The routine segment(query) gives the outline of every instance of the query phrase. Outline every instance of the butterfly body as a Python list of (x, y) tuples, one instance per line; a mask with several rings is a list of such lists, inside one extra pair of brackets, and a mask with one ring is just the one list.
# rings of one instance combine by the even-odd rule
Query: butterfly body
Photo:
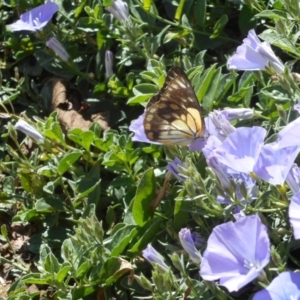
[(161, 90), (151, 98), (146, 107), (144, 122), (144, 130), (149, 140), (159, 142), (163, 144), (185, 145), (189, 145), (194, 141), (202, 136), (204, 129), (204, 122), (202, 109), (198, 101), (192, 86), (187, 76), (181, 68), (177, 67), (172, 67), (167, 74), (165, 82)]

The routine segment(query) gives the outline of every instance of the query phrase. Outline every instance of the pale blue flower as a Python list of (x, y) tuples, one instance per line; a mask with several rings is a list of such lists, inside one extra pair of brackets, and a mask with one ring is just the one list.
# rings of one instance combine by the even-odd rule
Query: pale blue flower
[(207, 248), (204, 253), (202, 258), (202, 262), (200, 266), (200, 274), (203, 279), (207, 281), (219, 280), (220, 285), (225, 286), (229, 292), (238, 291), (247, 284), (259, 276), (263, 269), (270, 261), (270, 241), (267, 232), (267, 228), (261, 221), (257, 214), (252, 216), (241, 217), (235, 222), (228, 222), (215, 227), (207, 242)]
[(205, 118), (205, 122), (206, 128), (210, 136), (214, 136), (218, 138), (220, 141), (224, 141), (229, 134), (233, 133), (236, 129), (234, 126), (232, 126), (227, 117), (227, 114), (223, 112), (225, 111), (213, 110), (215, 111), (211, 112), (207, 118)]
[(184, 163), (178, 158), (176, 157), (174, 160), (167, 164), (166, 169), (172, 173), (178, 180), (183, 181), (187, 179), (181, 175), (179, 175), (181, 172), (178, 166), (180, 166), (185, 167)]
[(201, 262), (202, 257), (201, 256), (200, 252), (196, 249), (195, 243), (193, 239), (192, 235), (189, 229), (185, 228), (184, 228), (180, 230), (179, 235), (179, 239), (181, 244), (184, 249), (188, 254), (190, 258), (195, 264), (199, 265)]
[(293, 194), (294, 195), (300, 192), (300, 169), (297, 164), (294, 163), (291, 168), (286, 178), (286, 182), (290, 188)]
[(232, 121), (230, 120), (243, 119), (249, 119), (253, 118), (254, 114), (254, 110), (253, 109), (245, 108), (225, 108), (225, 109), (221, 111), (221, 114), (225, 116), (227, 120)]
[[(210, 155), (216, 156), (219, 162), (224, 165), (239, 173), (245, 173), (249, 174), (253, 172), (262, 179), (274, 185), (282, 185), (286, 179), (289, 172), (300, 150), (300, 117), (286, 126), (277, 134), (278, 138), (275, 142), (264, 145), (264, 139), (266, 135), (266, 130), (261, 127), (254, 127), (250, 128), (244, 127), (237, 128), (236, 131), (228, 135), (222, 144), (210, 150)], [(202, 149), (205, 155), (206, 148)]]
[(265, 42), (261, 42), (258, 38), (253, 28), (252, 30), (249, 31), (247, 38), (243, 39), (243, 44), (237, 48), (236, 52), (228, 61), (228, 68), (238, 70), (265, 70), (269, 65), (273, 67), (278, 73), (282, 73), (284, 70), (284, 66), (281, 61), (277, 58), (272, 49), (269, 43)]
[(147, 248), (144, 250), (143, 251), (143, 257), (149, 262), (154, 265), (155, 264), (159, 266), (162, 270), (166, 271), (168, 270), (168, 266), (165, 263), (163, 257), (150, 245), (152, 244), (148, 244)]
[(292, 271), (286, 271), (288, 272), (283, 272), (278, 275), (271, 283), (267, 288), (258, 292), (254, 295), (253, 300), (300, 300), (300, 273), (290, 272)]
[(55, 3), (50, 1), (46, 3), (28, 11), (20, 16), (20, 20), (10, 25), (8, 25), (8, 28), (13, 31), (23, 31), (21, 30), (34, 31), (41, 30), (52, 18), (55, 13), (59, 10), (59, 6)]
[(300, 239), (300, 192), (299, 192), (292, 196), (289, 207), (289, 215), (290, 223), (292, 224), (293, 230), (294, 235), (295, 239)]
[(294, 110), (297, 110), (299, 114), (300, 112), (300, 101), (298, 101), (294, 106)]

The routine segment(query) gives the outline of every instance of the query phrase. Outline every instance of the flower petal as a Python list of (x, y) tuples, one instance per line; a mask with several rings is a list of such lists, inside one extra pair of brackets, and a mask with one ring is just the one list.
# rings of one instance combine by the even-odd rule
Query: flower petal
[(257, 215), (241, 217), (234, 223), (229, 222), (215, 227), (208, 240), (207, 250), (204, 253), (200, 269), (200, 274), (204, 280), (213, 280), (220, 279), (220, 284), (225, 286), (230, 292), (238, 290), (258, 276), (264, 267), (269, 263), (270, 257), (270, 242), (267, 233), (267, 228), (262, 223)]
[(293, 227), (293, 231), (295, 239), (300, 239), (300, 192), (296, 193), (291, 199), (291, 201), (289, 207), (289, 215), (290, 223), (291, 223)]
[(295, 300), (300, 299), (300, 273), (290, 272), (284, 272), (278, 275), (271, 283), (267, 288), (258, 292), (254, 295), (253, 300)]
[(21, 15), (19, 20), (16, 22), (10, 25), (8, 25), (8, 28), (13, 31), (19, 31), (24, 30), (35, 31), (43, 28), (52, 18), (55, 13), (59, 10), (59, 6), (55, 3), (50, 1), (42, 5), (36, 7)]

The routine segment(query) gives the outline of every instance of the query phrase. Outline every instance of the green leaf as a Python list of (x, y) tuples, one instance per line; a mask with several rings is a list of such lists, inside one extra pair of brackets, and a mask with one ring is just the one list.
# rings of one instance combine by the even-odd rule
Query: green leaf
[(151, 7), (152, 3), (152, 0), (143, 0), (142, 2), (142, 6), (144, 10), (149, 11)]
[(221, 68), (218, 68), (213, 75), (211, 82), (211, 83), (208, 88), (202, 102), (202, 104), (204, 108), (204, 110), (209, 111), (211, 111), (213, 107), (213, 104), (216, 99), (216, 96), (220, 89), (220, 83), (219, 85), (221, 74)]
[(37, 170), (37, 174), (40, 175), (51, 178), (52, 177), (53, 177), (57, 174), (56, 171), (56, 166), (52, 165), (50, 166), (46, 166), (42, 167)]
[(87, 261), (85, 261), (81, 264), (80, 265), (77, 269), (76, 272), (76, 278), (83, 278), (90, 269), (91, 267), (91, 263), (88, 259)]
[(256, 27), (257, 19), (254, 17), (258, 16), (256, 15), (256, 11), (252, 6), (248, 5), (243, 5), (241, 10), (239, 14), (239, 27), (241, 31), (244, 35), (247, 35), (250, 29), (254, 28)]
[(150, 168), (144, 173), (138, 185), (137, 189), (136, 194), (133, 200), (132, 214), (135, 221), (137, 225), (142, 226), (148, 222), (152, 218), (154, 213), (150, 210), (150, 206), (151, 202), (155, 199), (155, 180), (153, 168)]
[(162, 222), (163, 222), (163, 219), (159, 218), (153, 218), (153, 220), (152, 220), (143, 226), (143, 228), (139, 229), (139, 230), (138, 234), (140, 238), (139, 239), (132, 247), (129, 251), (132, 253), (136, 253), (141, 251), (146, 248), (147, 244), (151, 242), (157, 234), (157, 232), (158, 232)]
[(130, 263), (125, 260), (121, 258), (113, 257), (111, 257), (106, 261), (101, 269), (99, 276), (100, 280), (106, 284), (106, 285), (110, 285), (129, 272), (133, 270), (133, 269)]
[(56, 276), (56, 280), (59, 282), (63, 282), (68, 274), (68, 273), (71, 269), (71, 265), (69, 263), (65, 262), (60, 268), (61, 269), (57, 272)]
[(142, 95), (134, 96), (129, 99), (127, 103), (128, 105), (137, 104), (141, 104), (146, 102), (150, 99), (149, 98), (153, 96), (153, 94), (144, 94), (146, 95)]
[(87, 0), (82, 0), (84, 1), (81, 1), (75, 10), (74, 15), (75, 18), (78, 18), (82, 12), (85, 6), (86, 6)]
[(163, 44), (165, 44), (171, 41), (176, 38), (180, 37), (182, 33), (182, 31), (178, 32), (167, 32), (167, 33), (164, 38), (163, 40)]
[(194, 15), (197, 22), (200, 28), (203, 29), (205, 27), (206, 15), (206, 10), (207, 4), (206, 0), (196, 0), (195, 8), (195, 12), (196, 12)]
[(83, 191), (77, 195), (76, 196), (75, 201), (77, 201), (82, 198), (85, 197), (91, 193), (97, 188), (101, 181), (101, 179), (94, 177), (90, 178), (84, 178), (84, 184), (80, 184), (79, 189), (79, 191)]
[(268, 18), (272, 20), (285, 20), (289, 19), (289, 15), (290, 16), (287, 11), (283, 10), (273, 9), (275, 10), (265, 10), (255, 15), (256, 18)]
[(27, 284), (31, 284), (46, 285), (50, 284), (51, 280), (52, 280), (52, 276), (49, 274), (31, 273), (28, 274), (22, 277), (22, 281)]
[(136, 85), (133, 89), (133, 93), (136, 95), (154, 94), (158, 92), (158, 90), (157, 86), (152, 84), (146, 83), (142, 84), (140, 84)]
[(117, 231), (112, 237), (111, 244), (110, 242), (109, 248), (112, 249), (110, 256), (117, 256), (123, 253), (124, 249), (126, 248), (128, 244), (134, 237), (137, 233), (138, 231), (136, 227), (136, 225), (126, 225), (126, 226)]
[(229, 74), (222, 74), (220, 78), (219, 84), (219, 88), (217, 92), (215, 97), (217, 102), (215, 103), (219, 104), (223, 99), (229, 91), (231, 87), (232, 87), (234, 83), (236, 78), (237, 78), (237, 74), (231, 73), (227, 73)]
[(111, 228), (113, 224), (115, 224), (116, 219), (116, 215), (113, 207), (111, 206), (110, 205), (107, 209), (105, 217), (105, 220), (108, 225), (109, 228)]
[(67, 68), (61, 66), (65, 64), (53, 56), (47, 53), (46, 51), (42, 50), (37, 50), (34, 55), (36, 58), (41, 67), (42, 67), (50, 73), (61, 77), (66, 79), (70, 79), (75, 75)]
[(76, 24), (76, 29), (81, 30), (85, 32), (90, 33), (99, 31), (99, 28), (101, 28), (102, 22), (102, 21), (92, 17), (81, 17)]
[[(189, 216), (189, 211), (191, 211), (192, 205), (193, 204), (189, 201), (175, 201), (174, 214), (174, 223), (173, 221), (174, 230), (178, 231), (182, 228), (186, 226), (184, 225), (187, 224)], [(184, 193), (184, 191), (183, 191), (177, 196), (179, 197), (183, 195)]]
[(183, 12), (183, 8), (185, 3), (185, 0), (179, 0), (179, 4), (176, 10), (175, 16), (175, 20), (179, 21), (181, 18)]
[(240, 91), (238, 91), (232, 95), (228, 97), (228, 101), (231, 102), (235, 102), (235, 103), (240, 101), (245, 97), (248, 95), (250, 89), (251, 91), (252, 87), (253, 86), (246, 86), (248, 87), (244, 87), (240, 89), (238, 90)]
[(80, 286), (79, 288), (77, 287), (72, 290), (72, 297), (71, 299), (75, 300), (79, 299), (83, 299), (95, 291), (97, 287), (95, 286)]
[(300, 54), (298, 50), (294, 44), (287, 38), (284, 36), (282, 36), (274, 30), (270, 29), (268, 29), (261, 33), (260, 36), (261, 38), (266, 41), (280, 48), (285, 51), (289, 52), (295, 55), (299, 58), (300, 56)]
[(48, 272), (54, 277), (55, 277), (57, 272), (59, 272), (60, 268), (60, 265), (57, 259), (53, 254), (54, 253), (49, 253), (47, 256), (43, 266), (47, 272)]
[(115, 0), (103, 0), (103, 6), (106, 7), (111, 6), (114, 1)]
[(88, 131), (84, 131), (78, 128), (77, 128), (70, 130), (68, 133), (68, 137), (73, 141), (77, 143), (83, 147), (88, 151), (90, 151), (90, 147), (94, 140), (95, 136), (93, 132), (89, 130)]
[(60, 161), (58, 165), (57, 170), (60, 175), (64, 174), (67, 170), (69, 170), (72, 165), (81, 157), (82, 153), (81, 151), (73, 151), (75, 152), (65, 154), (61, 160)]
[(286, 88), (285, 90), (282, 86), (276, 85), (278, 86), (272, 86), (261, 89), (262, 94), (276, 101), (281, 102), (290, 102), (291, 100), (291, 95), (287, 92)]
[(61, 142), (64, 143), (64, 136), (62, 132), (61, 128), (58, 122), (52, 122), (50, 125), (50, 129), (45, 129), (43, 133), (43, 135), (44, 135), (49, 138), (52, 139), (57, 142)]
[(222, 15), (220, 19), (216, 22), (213, 29), (213, 34), (209, 37), (212, 39), (216, 38), (222, 33), (223, 29), (226, 25), (228, 21), (228, 16), (226, 15)]
[[(204, 72), (204, 74), (197, 80), (195, 90), (198, 100), (201, 101), (204, 97), (210, 85), (213, 78), (214, 74), (216, 71), (217, 64), (214, 64)], [(197, 76), (196, 74), (195, 78)], [(196, 81), (196, 78), (195, 79)]]

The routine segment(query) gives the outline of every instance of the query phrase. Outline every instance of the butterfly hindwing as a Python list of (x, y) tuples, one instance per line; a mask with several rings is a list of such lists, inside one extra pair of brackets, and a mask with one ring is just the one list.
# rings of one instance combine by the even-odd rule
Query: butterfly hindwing
[(194, 91), (188, 78), (181, 68), (177, 67), (173, 67), (169, 71), (166, 77), (165, 83), (159, 93), (153, 96), (147, 104), (145, 115), (144, 124), (145, 133), (150, 140), (160, 142), (164, 144), (170, 144), (189, 145), (194, 140), (200, 137), (204, 129), (204, 124), (202, 110)]

